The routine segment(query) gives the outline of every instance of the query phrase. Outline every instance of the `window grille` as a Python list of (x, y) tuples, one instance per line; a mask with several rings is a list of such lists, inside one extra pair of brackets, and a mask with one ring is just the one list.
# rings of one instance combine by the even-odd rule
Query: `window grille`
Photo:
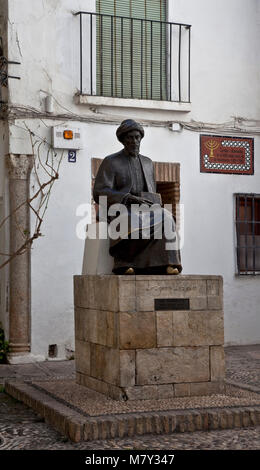
[(236, 245), (238, 274), (251, 274), (253, 275), (260, 274), (260, 195), (254, 194), (235, 194), (236, 202), (236, 229), (237, 247)]
[(171, 101), (180, 102), (190, 102), (190, 67), (191, 25), (166, 22), (166, 0), (155, 0), (148, 5), (148, 1), (138, 0), (111, 1), (97, 0), (95, 13), (80, 11), (76, 13), (80, 18), (80, 94), (112, 97)]

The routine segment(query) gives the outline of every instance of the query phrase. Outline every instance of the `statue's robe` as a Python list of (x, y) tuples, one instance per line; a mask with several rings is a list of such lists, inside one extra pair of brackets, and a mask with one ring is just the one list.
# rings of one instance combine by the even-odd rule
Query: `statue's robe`
[[(171, 213), (157, 204), (152, 211), (146, 206), (142, 212), (131, 218), (131, 206), (134, 202), (129, 199), (129, 195), (140, 196), (145, 193), (153, 199), (156, 192), (153, 164), (149, 158), (142, 155), (130, 157), (123, 151), (107, 156), (102, 162), (96, 177), (93, 193), (94, 200), (99, 203), (99, 196), (107, 196), (107, 210), (114, 204), (123, 204), (126, 208), (126, 216), (127, 220), (125, 233), (116, 239), (110, 239), (110, 253), (114, 258), (114, 264), (113, 273), (119, 273), (124, 272), (126, 268), (133, 267), (136, 272), (164, 272), (167, 265), (175, 266), (182, 271), (174, 218)], [(164, 232), (165, 221), (171, 228), (171, 238), (166, 238)], [(113, 221), (117, 216), (108, 217), (108, 222)], [(172, 247), (166, 250), (166, 245)]]

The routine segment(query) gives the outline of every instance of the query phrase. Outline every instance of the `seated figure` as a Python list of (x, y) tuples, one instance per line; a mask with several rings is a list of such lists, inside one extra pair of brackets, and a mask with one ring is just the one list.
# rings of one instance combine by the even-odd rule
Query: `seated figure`
[[(182, 270), (174, 219), (171, 213), (162, 207), (160, 195), (156, 193), (153, 164), (151, 159), (139, 153), (141, 139), (144, 137), (144, 129), (140, 124), (131, 119), (127, 119), (121, 123), (116, 133), (118, 140), (125, 146), (122, 150), (105, 158), (102, 162), (96, 177), (93, 194), (95, 202), (99, 204), (102, 210), (102, 201), (106, 201), (107, 219), (110, 224), (114, 223), (122, 206), (124, 210), (119, 219), (125, 230), (120, 232), (120, 236), (110, 236), (110, 246), (109, 251), (114, 259), (113, 273), (118, 274), (179, 274)], [(168, 229), (168, 236), (164, 235), (166, 225)]]

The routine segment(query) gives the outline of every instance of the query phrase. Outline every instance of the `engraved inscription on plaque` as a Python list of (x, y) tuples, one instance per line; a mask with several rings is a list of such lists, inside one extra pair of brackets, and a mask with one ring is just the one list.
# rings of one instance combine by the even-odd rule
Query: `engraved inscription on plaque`
[(184, 299), (180, 298), (175, 299), (173, 298), (168, 298), (166, 299), (155, 299), (154, 302), (154, 307), (155, 311), (161, 311), (166, 310), (164, 311), (171, 310), (189, 310), (190, 308), (190, 300), (187, 298)]

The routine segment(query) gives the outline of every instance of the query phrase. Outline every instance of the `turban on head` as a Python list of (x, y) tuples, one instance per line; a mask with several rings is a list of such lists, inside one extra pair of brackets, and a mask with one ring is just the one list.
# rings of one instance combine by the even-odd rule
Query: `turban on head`
[(120, 142), (122, 142), (124, 135), (125, 134), (131, 131), (136, 130), (140, 132), (142, 139), (144, 136), (144, 130), (142, 126), (138, 123), (135, 121), (131, 119), (126, 119), (128, 120), (125, 120), (121, 123), (116, 132), (117, 137)]

